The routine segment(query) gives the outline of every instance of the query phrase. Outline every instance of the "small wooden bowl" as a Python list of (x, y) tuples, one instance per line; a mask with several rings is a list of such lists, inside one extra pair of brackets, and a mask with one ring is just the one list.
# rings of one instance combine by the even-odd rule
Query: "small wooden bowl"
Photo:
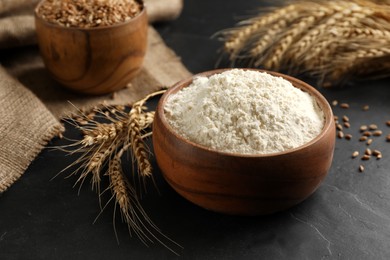
[[(164, 106), (169, 96), (192, 83), (193, 77), (189, 78), (178, 83), (168, 90), (161, 98), (158, 105), (153, 126), (153, 143), (156, 159), (165, 179), (177, 192), (190, 201), (200, 206), (213, 211), (230, 214), (241, 215), (259, 215), (268, 214), (287, 209), (303, 201), (314, 192), (326, 176), (332, 161), (335, 142), (335, 129), (332, 111), (326, 99), (316, 90), (307, 84), (295, 78), (278, 73), (265, 71), (273, 76), (279, 76), (289, 81), (296, 87), (308, 93), (314, 97), (324, 112), (325, 120), (323, 130), (316, 138), (302, 146), (283, 152), (261, 155), (247, 155), (219, 152), (189, 141), (178, 135), (168, 123), (164, 113)], [(216, 70), (195, 75), (209, 76), (226, 70)]]
[(109, 93), (123, 88), (134, 77), (140, 69), (146, 52), (148, 23), (146, 11), (141, 1), (139, 1), (142, 5), (142, 12), (127, 22), (104, 27), (88, 28), (76, 28), (72, 27), (68, 28), (50, 23), (41, 18), (37, 13), (42, 2), (35, 8), (35, 20), (37, 36), (41, 54), (44, 62), (51, 75), (59, 82), (66, 87), (81, 93), (92, 94), (96, 95)]

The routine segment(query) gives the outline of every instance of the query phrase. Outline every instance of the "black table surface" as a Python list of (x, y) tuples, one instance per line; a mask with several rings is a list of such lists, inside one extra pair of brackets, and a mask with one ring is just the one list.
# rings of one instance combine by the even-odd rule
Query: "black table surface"
[[(115, 220), (118, 242), (113, 227), (113, 207), (111, 203), (101, 215), (97, 195), (87, 182), (80, 190), (73, 186), (77, 177), (66, 178), (68, 171), (51, 181), (53, 176), (77, 158), (52, 149), (46, 149), (36, 158), (22, 177), (7, 191), (0, 195), (0, 259), (209, 259), (390, 259), (390, 143), (386, 142), (384, 136), (376, 137), (370, 148), (382, 150), (383, 159), (363, 162), (359, 159), (351, 159), (351, 154), (355, 149), (364, 152), (365, 144), (357, 141), (359, 125), (375, 123), (387, 134), (390, 130), (384, 123), (390, 119), (390, 79), (361, 82), (339, 89), (319, 89), (329, 101), (336, 99), (350, 104), (348, 111), (335, 106), (334, 113), (339, 116), (348, 115), (351, 122), (350, 132), (353, 136), (352, 141), (337, 139), (333, 164), (326, 179), (315, 193), (304, 202), (286, 211), (267, 216), (251, 217), (229, 216), (208, 211), (194, 205), (182, 198), (167, 185), (153, 159), (154, 173), (159, 190), (150, 187), (142, 200), (146, 212), (163, 233), (180, 244), (183, 248), (175, 248), (180, 258), (158, 243), (143, 245), (136, 236), (130, 237), (127, 228), (117, 216)], [(256, 13), (256, 9), (266, 3), (258, 0), (235, 1), (219, 0), (206, 1), (186, 0), (182, 15), (177, 21), (155, 25), (165, 41), (180, 57), (189, 70), (194, 73), (213, 69), (219, 56), (217, 52), (222, 44), (211, 37), (215, 32), (232, 26), (240, 20)], [(65, 135), (72, 138), (81, 138), (76, 129), (68, 125)], [(65, 145), (65, 140), (53, 139), (49, 146)], [(358, 172), (359, 164), (364, 164), (365, 172)], [(362, 105), (370, 105), (369, 111), (362, 111)]]

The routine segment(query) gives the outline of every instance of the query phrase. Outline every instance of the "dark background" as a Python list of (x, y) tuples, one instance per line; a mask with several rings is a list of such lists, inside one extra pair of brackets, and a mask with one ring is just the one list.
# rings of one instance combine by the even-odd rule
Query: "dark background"
[[(336, 115), (349, 115), (352, 126), (350, 132), (354, 136), (351, 141), (337, 140), (334, 161), (327, 178), (315, 194), (299, 205), (287, 211), (268, 216), (252, 217), (237, 217), (213, 213), (198, 207), (181, 198), (165, 183), (153, 159), (154, 172), (160, 195), (152, 185), (142, 200), (146, 211), (162, 232), (181, 245), (181, 249), (159, 236), (181, 255), (182, 259), (376, 259), (388, 259), (390, 255), (390, 160), (390, 143), (386, 143), (384, 136), (376, 138), (371, 147), (382, 151), (383, 159), (364, 162), (366, 170), (362, 173), (357, 171), (361, 159), (351, 159), (351, 153), (355, 150), (364, 151), (365, 145), (357, 141), (358, 127), (362, 124), (377, 123), (386, 135), (390, 130), (384, 123), (390, 119), (390, 98), (389, 79), (375, 81), (360, 82), (340, 89), (319, 89), (331, 101), (335, 99), (351, 104), (349, 110), (333, 109)], [(51, 178), (77, 158), (47, 147), (37, 158), (22, 177), (6, 192), (0, 195), (0, 259), (172, 259), (179, 258), (157, 242), (144, 245), (135, 237), (129, 237), (127, 228), (117, 216), (115, 221), (119, 244), (116, 239), (113, 224), (114, 207), (111, 203), (100, 216), (98, 197), (87, 182), (82, 188), (73, 187), (77, 177), (64, 178), (72, 172), (68, 171), (51, 180)], [(194, 73), (213, 69), (219, 56), (218, 51), (222, 44), (210, 36), (218, 31), (232, 26), (237, 22), (254, 14), (258, 8), (267, 4), (258, 0), (235, 1), (217, 0), (207, 1), (186, 0), (182, 15), (177, 21), (155, 25), (169, 47), (177, 53), (190, 71)], [(79, 133), (68, 124), (65, 135), (70, 138), (80, 138)], [(56, 146), (66, 144), (65, 140), (54, 139), (48, 146)], [(367, 103), (371, 109), (364, 113), (361, 108)]]

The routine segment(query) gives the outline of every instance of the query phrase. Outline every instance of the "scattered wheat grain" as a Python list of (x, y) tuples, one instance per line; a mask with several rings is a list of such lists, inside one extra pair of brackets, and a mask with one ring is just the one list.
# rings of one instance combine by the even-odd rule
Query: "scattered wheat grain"
[(381, 136), (383, 132), (380, 130), (375, 130), (373, 133), (374, 136)]
[(367, 136), (368, 137), (372, 136), (372, 133), (369, 131), (365, 131), (364, 133), (363, 131), (363, 136)]
[(369, 127), (370, 130), (377, 130), (378, 128), (379, 127), (375, 124), (370, 124)]
[(359, 138), (359, 142), (360, 140), (362, 142), (367, 140), (369, 138), (366, 136), (362, 136)]

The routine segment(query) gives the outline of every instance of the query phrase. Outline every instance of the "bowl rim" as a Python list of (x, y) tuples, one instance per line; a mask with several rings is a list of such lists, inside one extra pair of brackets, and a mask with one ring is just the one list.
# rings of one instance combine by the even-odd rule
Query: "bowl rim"
[(41, 0), (36, 6), (34, 10), (34, 15), (35, 19), (39, 20), (44, 24), (49, 27), (67, 30), (91, 31), (98, 31), (110, 29), (119, 27), (124, 26), (130, 23), (134, 23), (137, 20), (141, 19), (141, 17), (145, 16), (147, 12), (145, 4), (143, 0), (136, 0), (140, 5), (141, 3), (141, 10), (138, 14), (127, 21), (105, 26), (93, 27), (84, 28), (82, 27), (67, 27), (56, 24), (49, 22), (39, 15), (38, 16), (38, 11), (41, 6), (46, 0)]
[[(160, 99), (157, 106), (156, 113), (158, 115), (161, 122), (168, 131), (178, 139), (183, 142), (206, 152), (210, 152), (225, 156), (245, 158), (266, 158), (283, 156), (301, 151), (314, 144), (320, 141), (334, 125), (333, 113), (330, 104), (320, 92), (307, 83), (294, 77), (281, 73), (267, 70), (250, 68), (225, 68), (221, 69), (218, 69), (206, 71), (193, 75), (176, 83), (165, 92)], [(195, 77), (204, 76), (209, 77), (213, 75), (234, 69), (238, 69), (255, 71), (268, 73), (273, 76), (280, 77), (287, 80), (295, 87), (311, 95), (316, 101), (318, 105), (322, 110), (324, 115), (324, 124), (322, 130), (315, 138), (304, 144), (295, 148), (285, 150), (280, 152), (268, 153), (245, 154), (230, 152), (219, 151), (186, 139), (175, 131), (168, 122), (165, 116), (164, 107), (165, 104), (169, 95), (173, 94), (190, 85)], [(303, 88), (299, 87), (303, 85)]]

